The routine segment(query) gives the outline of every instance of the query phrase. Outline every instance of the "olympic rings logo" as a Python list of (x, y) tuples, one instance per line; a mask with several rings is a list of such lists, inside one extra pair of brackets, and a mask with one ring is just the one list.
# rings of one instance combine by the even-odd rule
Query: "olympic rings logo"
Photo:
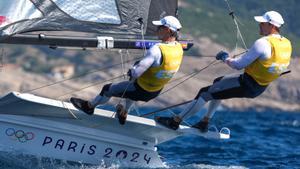
[(6, 132), (5, 132), (8, 137), (9, 135), (12, 139), (17, 140), (22, 143), (24, 143), (30, 140), (33, 140), (35, 136), (34, 133), (30, 132), (25, 132), (22, 130), (16, 130), (12, 128), (10, 128), (6, 129)]

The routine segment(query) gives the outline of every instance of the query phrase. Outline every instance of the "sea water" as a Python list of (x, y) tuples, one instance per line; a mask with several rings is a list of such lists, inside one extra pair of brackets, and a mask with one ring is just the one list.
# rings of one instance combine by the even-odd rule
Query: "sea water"
[[(256, 168), (283, 168), (292, 169), (300, 168), (300, 112), (293, 113), (287, 112), (275, 112), (270, 110), (265, 112), (258, 112), (252, 111), (244, 112), (222, 111), (217, 112), (213, 119), (212, 123), (218, 127), (228, 127), (231, 131), (231, 138), (228, 140), (211, 140), (195, 136), (188, 136), (180, 137), (174, 140), (163, 143), (158, 146), (158, 151), (166, 164), (167, 168), (204, 169), (233, 169)], [(101, 164), (97, 166), (91, 166), (74, 164), (66, 162), (36, 158), (26, 159), (17, 155), (1, 153), (0, 156), (0, 169), (7, 169), (47, 168), (64, 169), (103, 169), (105, 165)], [(195, 123), (198, 117), (193, 117), (188, 123)], [(116, 165), (107, 168), (123, 168)], [(143, 112), (149, 112), (148, 109)]]

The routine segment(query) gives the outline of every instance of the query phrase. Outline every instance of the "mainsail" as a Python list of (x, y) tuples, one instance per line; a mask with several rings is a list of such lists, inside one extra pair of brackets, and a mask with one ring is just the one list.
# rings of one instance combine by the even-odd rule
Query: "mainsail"
[[(0, 1), (0, 43), (14, 43), (48, 45), (88, 47), (99, 47), (99, 42), (101, 48), (135, 48), (148, 47), (157, 41), (155, 34), (156, 28), (151, 23), (152, 20), (157, 20), (164, 16), (169, 15), (177, 16), (177, 0), (87, 0), (31, 0), (10, 0), (10, 1)], [(51, 36), (57, 34), (49, 33), (49, 31), (71, 31), (72, 33), (68, 36)], [(96, 38), (80, 34), (77, 32), (93, 33), (99, 36), (105, 36), (105, 38)], [(141, 41), (145, 36), (147, 42), (141, 45)], [(184, 47), (192, 44), (186, 41)], [(32, 33), (39, 31), (37, 34)]]

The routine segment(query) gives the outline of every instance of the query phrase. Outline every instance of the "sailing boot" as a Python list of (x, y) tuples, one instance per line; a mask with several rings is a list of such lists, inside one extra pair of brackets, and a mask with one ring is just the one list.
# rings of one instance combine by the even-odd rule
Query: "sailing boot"
[(116, 114), (120, 124), (123, 125), (125, 124), (127, 117), (128, 112), (127, 111), (122, 104), (118, 104), (116, 107)]
[(84, 112), (89, 115), (93, 115), (94, 111), (94, 107), (91, 107), (88, 101), (81, 99), (72, 97), (71, 96), (70, 101), (74, 106), (75, 107), (80, 110)]
[(191, 127), (193, 127), (199, 129), (200, 131), (204, 133), (208, 131), (209, 118), (208, 117), (204, 117), (203, 119)]
[(203, 118), (202, 120), (201, 120), (192, 127), (200, 129), (201, 132), (206, 132), (208, 131), (208, 127), (209, 121), (213, 116), (221, 102), (220, 100), (211, 100), (209, 103), (208, 107), (208, 111), (207, 112)]
[(157, 117), (156, 116), (155, 121), (158, 123), (170, 129), (176, 130), (178, 129), (180, 124), (182, 120), (177, 116), (173, 117)]

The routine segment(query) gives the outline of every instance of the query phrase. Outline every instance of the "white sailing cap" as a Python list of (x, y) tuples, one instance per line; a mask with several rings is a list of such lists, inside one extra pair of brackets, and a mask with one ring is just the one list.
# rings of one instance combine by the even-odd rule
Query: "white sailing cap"
[(152, 21), (153, 24), (159, 26), (165, 26), (169, 28), (170, 29), (175, 32), (182, 28), (181, 24), (177, 18), (173, 16), (165, 16), (165, 17), (158, 21)]
[(282, 17), (278, 12), (274, 11), (270, 11), (266, 12), (263, 16), (255, 16), (254, 19), (258, 22), (267, 22), (272, 24), (277, 27), (282, 27), (280, 26), (284, 24), (284, 21)]

